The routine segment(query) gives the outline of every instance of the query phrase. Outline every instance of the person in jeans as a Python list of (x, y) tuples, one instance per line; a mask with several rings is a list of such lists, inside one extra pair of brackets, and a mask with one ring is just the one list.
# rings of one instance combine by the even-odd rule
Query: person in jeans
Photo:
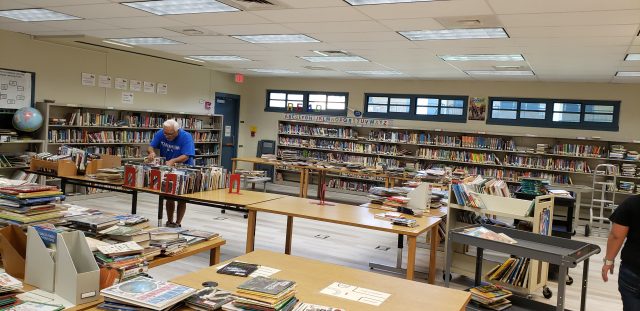
[(612, 224), (612, 228), (608, 237), (607, 246), (602, 269), (602, 278), (606, 283), (608, 280), (608, 274), (613, 274), (614, 270), (614, 262), (617, 255), (622, 247), (621, 261), (618, 278), (618, 288), (622, 298), (623, 306), (624, 311), (640, 310), (640, 196), (636, 195), (628, 198), (621, 203), (614, 211), (610, 217)]

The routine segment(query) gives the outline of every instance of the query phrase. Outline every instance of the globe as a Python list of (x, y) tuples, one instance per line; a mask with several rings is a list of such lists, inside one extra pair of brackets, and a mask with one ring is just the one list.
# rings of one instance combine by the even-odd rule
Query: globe
[(14, 128), (20, 131), (27, 132), (33, 132), (37, 130), (42, 126), (43, 122), (43, 117), (39, 110), (30, 107), (26, 107), (17, 110), (14, 114), (12, 121)]

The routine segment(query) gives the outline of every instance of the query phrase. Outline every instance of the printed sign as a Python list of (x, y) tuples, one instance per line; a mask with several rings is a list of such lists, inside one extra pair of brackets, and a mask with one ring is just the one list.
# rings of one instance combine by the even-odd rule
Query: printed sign
[(359, 126), (364, 126), (383, 127), (392, 126), (393, 124), (392, 120), (382, 119), (355, 118), (351, 117), (333, 116), (312, 115), (298, 114), (285, 114), (284, 117), (285, 120), (303, 121), (313, 122), (328, 123), (332, 123), (348, 125)]

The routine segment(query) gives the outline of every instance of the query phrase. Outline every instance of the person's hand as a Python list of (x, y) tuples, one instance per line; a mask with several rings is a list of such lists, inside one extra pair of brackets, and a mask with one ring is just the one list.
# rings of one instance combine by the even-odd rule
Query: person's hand
[(170, 167), (175, 165), (175, 162), (173, 160), (169, 160), (164, 163), (168, 166), (170, 166)]
[(604, 264), (602, 268), (602, 278), (604, 282), (607, 282), (608, 280), (608, 273), (613, 275), (614, 271), (614, 265), (612, 264), (610, 265)]
[(155, 152), (150, 152), (147, 157), (147, 160), (151, 162), (152, 161), (153, 161), (156, 156)]

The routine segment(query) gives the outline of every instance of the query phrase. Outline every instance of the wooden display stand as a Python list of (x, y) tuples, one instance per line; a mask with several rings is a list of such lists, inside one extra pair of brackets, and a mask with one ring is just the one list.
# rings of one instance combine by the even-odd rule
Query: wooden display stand
[[(533, 202), (534, 206), (533, 216), (526, 215), (533, 201), (481, 194), (476, 197), (481, 199), (487, 208), (481, 209), (457, 204), (456, 197), (450, 187), (449, 196), (450, 201), (447, 217), (447, 233), (457, 228), (470, 226), (470, 224), (458, 220), (458, 216), (463, 213), (472, 212), (494, 218), (498, 217), (522, 221), (527, 221), (533, 224), (533, 233), (547, 235), (551, 234), (554, 199), (553, 195), (538, 196)], [(513, 285), (493, 280), (489, 282), (498, 284), (512, 291), (525, 295), (529, 295), (541, 288), (546, 288), (548, 273), (548, 263), (535, 260), (530, 260), (528, 283), (523, 287), (517, 287)], [(471, 277), (475, 275), (475, 256), (468, 254), (469, 246), (455, 243), (452, 246), (452, 261), (451, 272)], [(547, 232), (540, 232), (541, 220), (546, 209), (550, 217)], [(483, 269), (482, 274), (484, 277), (492, 268), (501, 263), (485, 260), (482, 265)]]
[(30, 164), (30, 171), (42, 171), (51, 173), (57, 176), (77, 176), (77, 168), (73, 162), (69, 160), (61, 160), (56, 162), (43, 160), (32, 158)]

